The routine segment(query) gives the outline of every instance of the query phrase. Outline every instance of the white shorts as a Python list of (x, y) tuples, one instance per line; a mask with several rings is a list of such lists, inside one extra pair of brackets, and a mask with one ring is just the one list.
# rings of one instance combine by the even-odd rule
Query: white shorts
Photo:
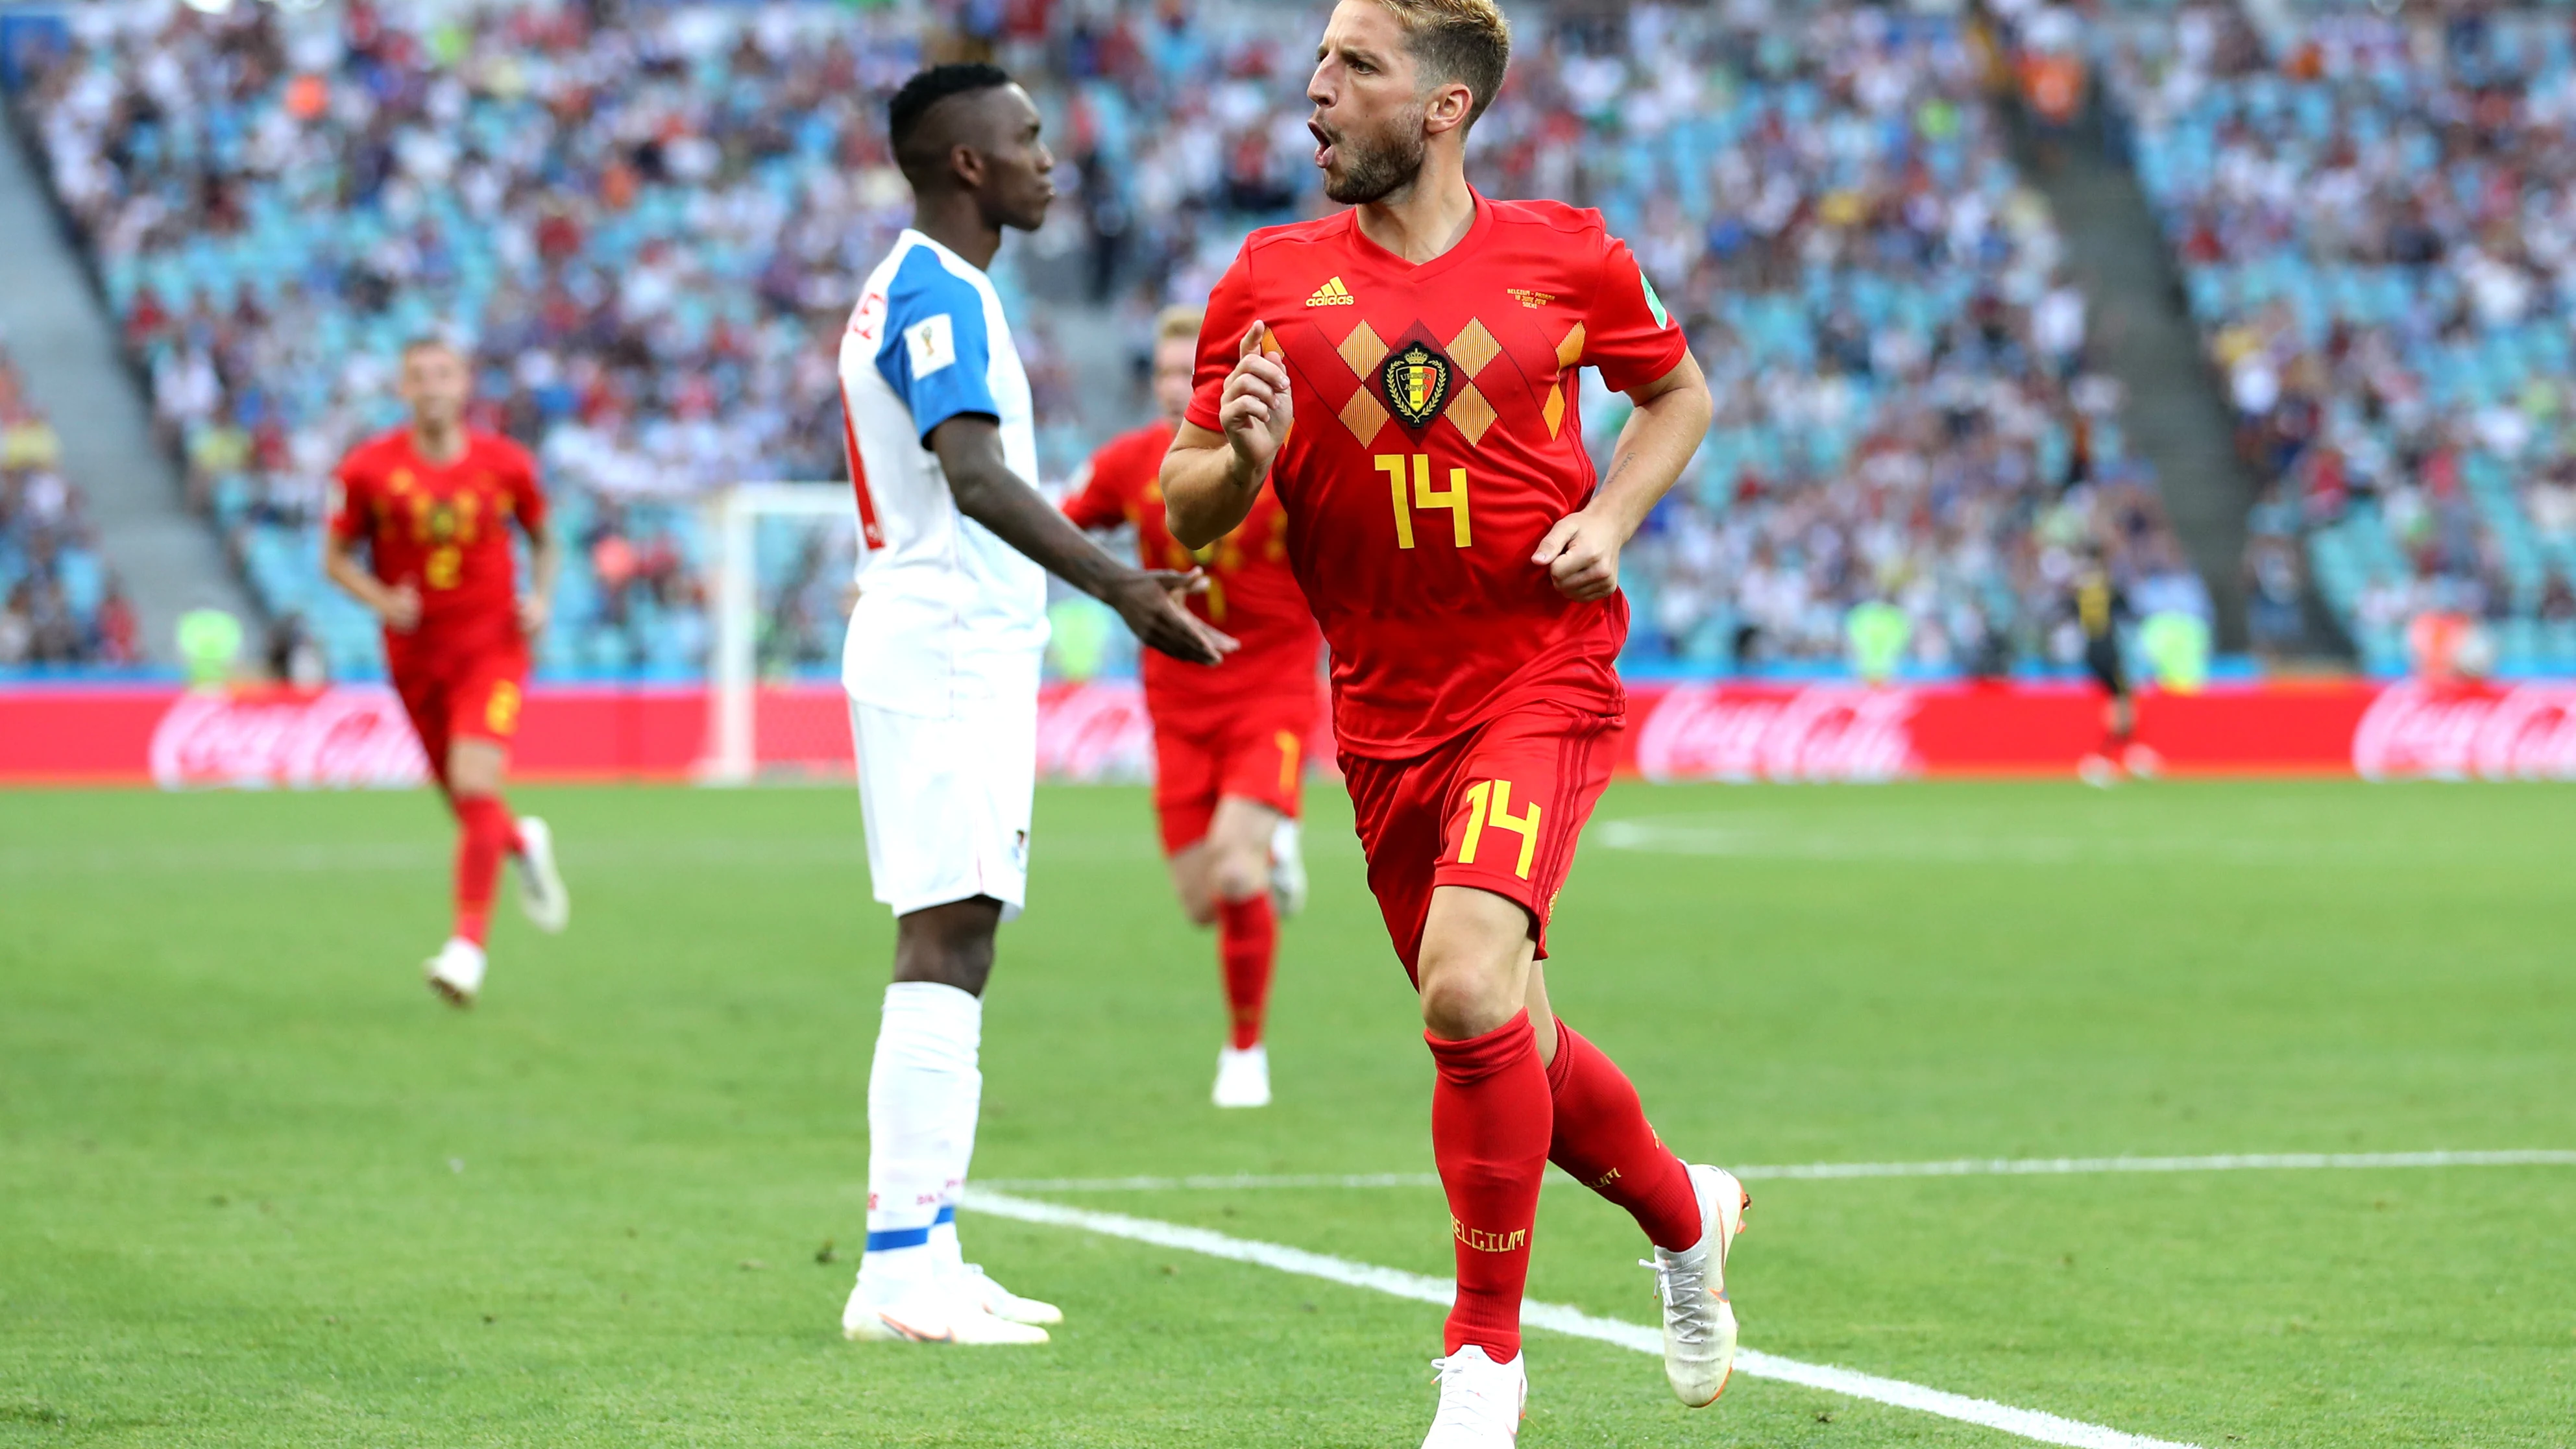
[(852, 700), (851, 715), (873, 896), (899, 917), (925, 908), (986, 896), (1003, 902), (1003, 920), (1015, 918), (1023, 907), (1035, 768), (1037, 706), (1033, 690), (1026, 698), (975, 698), (955, 713), (938, 716), (903, 713)]

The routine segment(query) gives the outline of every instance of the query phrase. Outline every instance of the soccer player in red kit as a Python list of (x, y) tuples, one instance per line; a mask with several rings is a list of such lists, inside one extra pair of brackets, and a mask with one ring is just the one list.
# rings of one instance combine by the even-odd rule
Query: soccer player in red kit
[[(452, 936), (426, 966), (430, 988), (455, 1005), (471, 1006), (485, 977), (485, 936), (502, 857), (520, 862), (523, 907), (540, 930), (561, 931), (570, 908), (543, 820), (511, 817), (501, 795), (529, 668), (528, 641), (543, 632), (559, 560), (532, 458), (519, 444), (464, 426), (472, 379), (466, 359), (446, 342), (425, 339), (405, 347), (398, 381), (411, 421), (353, 448), (338, 469), (325, 546), (326, 573), (382, 620), (388, 671), (459, 825)], [(511, 533), (514, 524), (531, 544), (533, 586), (517, 591)], [(363, 565), (354, 551), (363, 542), (369, 557)]]
[(1305, 892), (1295, 832), (1303, 770), (1323, 707), (1319, 672), (1320, 635), (1286, 560), (1286, 515), (1273, 498), (1259, 497), (1244, 520), (1213, 545), (1193, 550), (1174, 541), (1166, 526), (1158, 471), (1192, 390), (1203, 311), (1172, 307), (1158, 319), (1153, 381), (1163, 418), (1113, 439), (1092, 456), (1063, 507), (1086, 530), (1134, 524), (1142, 566), (1205, 572), (1207, 587), (1188, 601), (1192, 610), (1241, 642), (1239, 651), (1214, 667), (1189, 665), (1147, 650), (1139, 665), (1158, 758), (1155, 802), (1176, 892), (1193, 923), (1216, 926), (1232, 1029), (1211, 1094), (1217, 1107), (1265, 1107), (1271, 1098), (1263, 1026), (1276, 952), (1278, 915), (1295, 912)]
[[(1518, 1321), (1541, 1177), (1549, 1161), (1632, 1213), (1654, 1245), (1669, 1382), (1685, 1404), (1712, 1403), (1732, 1366), (1736, 1330), (1722, 1269), (1748, 1200), (1729, 1173), (1683, 1163), (1657, 1139), (1625, 1074), (1550, 1011), (1543, 967), (1548, 918), (1608, 769), (1626, 701), (1614, 666), (1628, 623), (1616, 576), (1621, 549), (1693, 455), (1713, 411), (1703, 376), (1630, 251), (1592, 210), (1481, 197), (1464, 179), (1463, 139), (1504, 78), (1509, 30), (1494, 0), (1341, 0), (1327, 24), (1308, 91), (1327, 193), (1349, 211), (1253, 233), (1210, 299), (1195, 393), (1162, 472), (1170, 531), (1186, 546), (1223, 536), (1267, 489), (1287, 510), (1289, 559), (1330, 645), (1334, 723), (1373, 892), (1419, 997), (1436, 1075), (1430, 1111), (1434, 1149), (1453, 1221), (1457, 1293), (1446, 1327), (1439, 1407), (1425, 1449), (1512, 1444), (1526, 1394)], [(1595, 480), (1576, 414), (1578, 371), (1587, 366), (1634, 403), (1606, 475)]]

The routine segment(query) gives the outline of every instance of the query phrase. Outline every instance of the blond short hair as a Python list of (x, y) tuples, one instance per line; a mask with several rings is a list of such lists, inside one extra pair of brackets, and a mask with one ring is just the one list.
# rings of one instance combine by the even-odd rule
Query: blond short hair
[(1509, 22), (1495, 0), (1375, 0), (1395, 16), (1408, 34), (1410, 51), (1430, 84), (1464, 83), (1473, 96), (1467, 122), (1470, 127), (1483, 114), (1501, 88), (1508, 67), (1511, 39)]
[(1155, 332), (1157, 344), (1177, 339), (1197, 340), (1203, 326), (1205, 311), (1203, 307), (1183, 305), (1165, 307), (1156, 317)]

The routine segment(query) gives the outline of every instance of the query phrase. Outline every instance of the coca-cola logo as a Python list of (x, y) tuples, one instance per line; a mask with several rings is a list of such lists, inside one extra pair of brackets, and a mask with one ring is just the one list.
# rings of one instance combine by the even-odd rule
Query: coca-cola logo
[(1909, 726), (1920, 701), (1911, 690), (1836, 686), (1777, 691), (1733, 690), (1715, 686), (1682, 686), (1664, 695), (1642, 722), (1637, 738), (1637, 768), (1650, 781), (1881, 781), (1919, 774), (1921, 767)]
[(1042, 778), (1081, 782), (1143, 781), (1152, 779), (1153, 748), (1151, 730), (1141, 691), (1133, 682), (1089, 683), (1048, 691), (1042, 696), (1038, 730), (1037, 769)]
[(2485, 780), (2576, 779), (2576, 686), (2519, 686), (2501, 693), (2409, 681), (2387, 688), (2370, 704), (2354, 734), (2352, 764), (2367, 779), (2418, 777)]
[(165, 789), (216, 787), (379, 788), (416, 786), (428, 778), (427, 761), (397, 697), (387, 689), (350, 687), (307, 693), (187, 694), (178, 699), (157, 724), (150, 745), (150, 768), (154, 781)]

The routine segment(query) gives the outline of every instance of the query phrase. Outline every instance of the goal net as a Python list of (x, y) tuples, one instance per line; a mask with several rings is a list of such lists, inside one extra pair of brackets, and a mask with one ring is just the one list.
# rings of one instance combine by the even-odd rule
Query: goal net
[(699, 776), (708, 783), (737, 784), (768, 778), (847, 778), (854, 770), (848, 713), (839, 681), (841, 649), (852, 599), (858, 547), (855, 509), (849, 486), (836, 483), (750, 483), (718, 490), (706, 503), (710, 616), (707, 747)]

